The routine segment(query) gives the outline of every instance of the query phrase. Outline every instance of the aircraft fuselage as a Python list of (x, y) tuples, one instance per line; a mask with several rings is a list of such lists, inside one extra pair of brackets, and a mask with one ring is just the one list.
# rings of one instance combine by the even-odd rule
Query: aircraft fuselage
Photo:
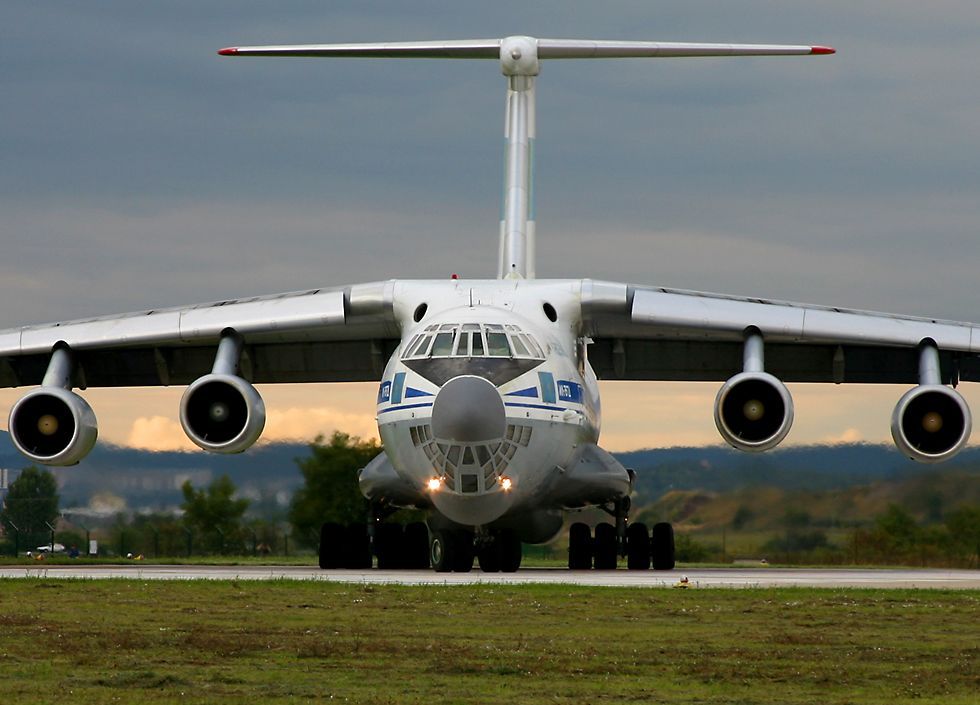
[(561, 510), (561, 505), (577, 503), (559, 490), (579, 448), (597, 443), (600, 426), (600, 401), (596, 377), (586, 358), (586, 340), (580, 336), (580, 302), (574, 289), (546, 282), (511, 280), (471, 281), (454, 280), (401, 291), (407, 301), (394, 307), (404, 315), (401, 342), (386, 365), (377, 400), (378, 427), (390, 462), (403, 487), (415, 487), (441, 516), (458, 525), (480, 527), (515, 518), (517, 514), (542, 510)]

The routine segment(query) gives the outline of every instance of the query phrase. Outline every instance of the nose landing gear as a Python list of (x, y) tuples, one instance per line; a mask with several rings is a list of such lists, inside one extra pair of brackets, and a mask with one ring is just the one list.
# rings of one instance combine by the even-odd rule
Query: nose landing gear
[(477, 555), (480, 567), (483, 572), (515, 572), (519, 569), (522, 558), (522, 548), (520, 539), (513, 530), (505, 529), (487, 535), (478, 539), (478, 546)]
[(437, 530), (432, 532), (429, 547), (429, 556), (432, 567), (438, 572), (470, 572), (473, 566), (474, 556), (474, 548), (473, 533), (463, 530)]

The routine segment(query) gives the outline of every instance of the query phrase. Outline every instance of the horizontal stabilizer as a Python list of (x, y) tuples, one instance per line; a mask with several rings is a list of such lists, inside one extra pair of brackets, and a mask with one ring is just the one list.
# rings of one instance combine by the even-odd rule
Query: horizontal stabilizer
[[(538, 59), (621, 58), (644, 57), (776, 56), (789, 55), (832, 54), (834, 50), (828, 47), (804, 45), (738, 44), (550, 39), (536, 39)], [(218, 53), (222, 55), (240, 56), (344, 57), (500, 59), (500, 46), (505, 39), (478, 39), (442, 41), (249, 46), (222, 48)]]

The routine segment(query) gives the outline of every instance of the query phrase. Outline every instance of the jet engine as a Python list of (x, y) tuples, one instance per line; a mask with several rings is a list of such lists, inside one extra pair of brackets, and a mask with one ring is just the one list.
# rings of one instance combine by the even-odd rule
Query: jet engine
[(56, 386), (43, 386), (24, 395), (11, 409), (9, 420), (10, 436), (18, 450), (32, 461), (46, 465), (57, 466), (75, 465), (91, 451), (97, 439), (97, 421), (94, 412), (84, 399), (70, 390)]
[(898, 402), (892, 415), (891, 430), (895, 444), (902, 453), (913, 460), (930, 463), (946, 460), (954, 456), (965, 446), (971, 433), (972, 419), (968, 405), (958, 392), (940, 384), (921, 384), (905, 393)]
[(774, 376), (764, 371), (764, 344), (761, 332), (756, 327), (750, 327), (746, 329), (743, 353), (743, 371), (728, 379), (719, 391), (715, 403), (714, 414), (716, 426), (724, 439), (736, 449), (755, 452), (768, 450), (779, 444), (787, 435), (793, 422), (794, 410), (792, 399), (784, 384)]
[(794, 410), (791, 395), (782, 382), (772, 375), (764, 372), (742, 372), (730, 378), (719, 391), (715, 402), (714, 413), (716, 426), (724, 439), (735, 448), (744, 451), (766, 451), (778, 445), (787, 435), (793, 422)]
[(187, 388), (180, 402), (180, 422), (187, 436), (197, 445), (207, 451), (222, 453), (241, 453), (257, 441), (263, 431), (265, 423), (265, 407), (260, 395), (254, 387), (242, 378), (234, 375), (212, 373), (199, 378)]

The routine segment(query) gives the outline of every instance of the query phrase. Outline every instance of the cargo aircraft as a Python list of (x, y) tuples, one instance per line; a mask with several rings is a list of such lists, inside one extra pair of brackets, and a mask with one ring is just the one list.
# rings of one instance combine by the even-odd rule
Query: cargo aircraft
[[(739, 450), (755, 452), (773, 448), (785, 438), (794, 419), (793, 402), (784, 382), (912, 384), (896, 404), (890, 425), (895, 443), (904, 455), (922, 462), (945, 461), (964, 447), (971, 431), (971, 412), (954, 388), (959, 381), (980, 381), (980, 328), (973, 324), (596, 280), (535, 278), (534, 186), (535, 84), (542, 61), (596, 58), (808, 55), (833, 54), (833, 49), (817, 46), (678, 43), (571, 40), (511, 36), (492, 40), (232, 47), (217, 52), (232, 57), (366, 57), (480, 59), (497, 61), (507, 82), (505, 183), (496, 278), (375, 282), (0, 330), (0, 386), (40, 385), (18, 400), (9, 413), (10, 437), (27, 459), (47, 465), (77, 464), (97, 442), (96, 416), (75, 388), (187, 385), (178, 410), (181, 423), (191, 441), (211, 453), (242, 453), (260, 438), (265, 420), (264, 402), (252, 384), (377, 381), (377, 422), (385, 450), (359, 473), (360, 488), (371, 505), (371, 516), (359, 526), (323, 525), (320, 544), (321, 567), (368, 567), (376, 555), (380, 566), (433, 567), (438, 571), (469, 571), (477, 558), (483, 571), (517, 570), (523, 543), (545, 543), (560, 532), (566, 510), (601, 506), (611, 517), (594, 529), (579, 521), (569, 528), (569, 567), (614, 568), (623, 556), (630, 568), (670, 569), (675, 564), (671, 525), (628, 523), (633, 474), (598, 445), (600, 428), (599, 379), (719, 381), (713, 417), (722, 438)], [(399, 506), (423, 509), (428, 523), (402, 526), (383, 521)]]

